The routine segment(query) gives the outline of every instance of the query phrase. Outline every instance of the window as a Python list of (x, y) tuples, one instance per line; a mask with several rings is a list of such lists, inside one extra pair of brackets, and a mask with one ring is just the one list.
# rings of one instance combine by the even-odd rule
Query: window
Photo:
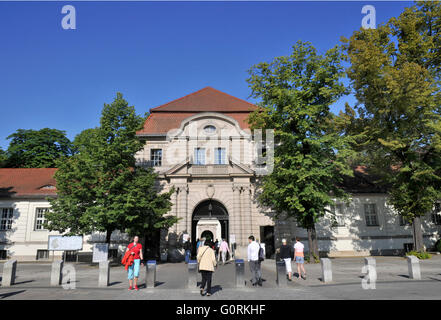
[(153, 167), (154, 166), (161, 166), (162, 164), (162, 149), (151, 149), (150, 158)]
[(0, 230), (11, 230), (13, 217), (13, 209), (11, 208), (0, 208)]
[(6, 260), (7, 258), (7, 250), (0, 250), (0, 260)]
[(45, 217), (45, 213), (49, 211), (49, 208), (37, 208), (36, 211), (35, 230), (46, 230), (43, 225), (46, 221)]
[(205, 148), (195, 148), (194, 163), (194, 164), (199, 165), (205, 165)]
[(331, 211), (335, 220), (335, 225), (333, 226), (341, 227), (345, 226), (344, 219), (343, 205), (341, 204), (330, 205), (331, 209)]
[(212, 125), (208, 125), (204, 127), (204, 130), (206, 134), (214, 134), (216, 131), (216, 127)]
[(435, 205), (435, 209), (433, 213), (432, 214), (432, 222), (437, 225), (441, 225), (441, 205), (440, 203), (436, 203)]
[(37, 260), (45, 259), (49, 259), (49, 250), (45, 250), (41, 249), (42, 250), (37, 250)]
[(215, 164), (226, 164), (226, 149), (224, 148), (216, 148), (215, 151)]
[(411, 223), (404, 218), (404, 217), (400, 215), (399, 218), (400, 226), (412, 225), (411, 224)]
[(364, 208), (366, 221), (366, 225), (369, 226), (379, 226), (378, 221), (376, 209), (376, 204), (364, 204)]

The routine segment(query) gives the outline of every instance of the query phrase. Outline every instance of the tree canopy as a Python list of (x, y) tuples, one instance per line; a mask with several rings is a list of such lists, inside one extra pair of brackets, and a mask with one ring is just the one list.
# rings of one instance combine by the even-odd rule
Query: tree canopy
[(165, 215), (171, 208), (170, 196), (173, 191), (161, 193), (155, 182), (156, 175), (151, 168), (144, 168), (136, 166), (134, 154), (143, 148), (143, 144), (136, 136), (136, 131), (141, 128), (145, 119), (137, 115), (133, 106), (129, 106), (119, 92), (114, 100), (111, 104), (105, 104), (103, 109), (99, 127), (85, 130), (75, 138), (74, 143), (77, 153), (68, 159), (58, 162), (58, 170), (55, 175), (58, 198), (50, 200), (53, 209), (47, 215), (47, 225), (48, 229), (70, 234), (89, 234), (95, 231), (106, 232), (108, 244), (112, 231), (117, 230), (131, 234), (141, 234), (157, 228), (167, 228), (176, 223), (177, 218)]
[(44, 168), (55, 167), (56, 160), (72, 155), (72, 145), (70, 141), (66, 136), (65, 131), (55, 129), (45, 128), (40, 130), (24, 129), (19, 129), (14, 133), (8, 136), (7, 139), (12, 139), (6, 153), (6, 160), (4, 166), (12, 168)]
[(334, 203), (333, 198), (347, 199), (347, 195), (339, 184), (345, 175), (353, 175), (347, 159), (354, 155), (350, 147), (351, 137), (341, 135), (333, 129), (334, 116), (330, 110), (330, 106), (346, 93), (346, 89), (341, 80), (345, 70), (341, 65), (342, 55), (338, 47), (331, 48), (323, 55), (319, 55), (311, 44), (298, 41), (293, 47), (292, 53), (288, 56), (277, 57), (270, 63), (265, 62), (254, 66), (250, 71), (251, 76), (248, 80), (254, 97), (260, 99), (260, 109), (251, 114), (249, 119), (252, 129), (274, 129), (276, 147), (274, 151), (274, 171), (269, 175), (263, 177), (261, 191), (258, 198), (260, 202), (276, 211), (276, 218), (282, 214), (295, 218), (300, 225), (308, 230), (311, 254), (319, 255), (315, 233), (315, 224), (325, 213), (325, 207)]
[(431, 211), (436, 200), (441, 199), (441, 88), (440, 84), (441, 40), (441, 6), (439, 2), (420, 2), (404, 11), (399, 17), (390, 19), (387, 23), (375, 29), (359, 29), (348, 39), (343, 39), (350, 65), (347, 71), (358, 102), (355, 107), (356, 113), (349, 107), (343, 116), (354, 126), (350, 131), (361, 133), (360, 147), (374, 170), (382, 177), (381, 182), (389, 186), (389, 202), (400, 215), (413, 223), (415, 249), (420, 250), (424, 247), (419, 218)]

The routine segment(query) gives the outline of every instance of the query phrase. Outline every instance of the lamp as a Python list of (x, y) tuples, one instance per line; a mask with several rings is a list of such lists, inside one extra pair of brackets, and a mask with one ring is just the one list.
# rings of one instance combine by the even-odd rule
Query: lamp
[(206, 192), (207, 195), (210, 200), (208, 210), (209, 208), (209, 216), (211, 219), (212, 213), (212, 205), (211, 201), (213, 196), (214, 196), (215, 190), (214, 186), (211, 184), (210, 183), (207, 187)]

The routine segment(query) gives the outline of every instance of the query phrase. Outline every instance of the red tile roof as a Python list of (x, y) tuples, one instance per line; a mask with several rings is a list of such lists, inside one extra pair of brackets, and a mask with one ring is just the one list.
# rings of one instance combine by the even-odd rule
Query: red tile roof
[(164, 134), (173, 129), (179, 128), (182, 121), (191, 116), (201, 112), (219, 112), (236, 120), (242, 129), (250, 128), (247, 120), (248, 114), (259, 107), (246, 101), (232, 96), (210, 87), (207, 87), (200, 90), (150, 110), (151, 114), (146, 121), (143, 129), (139, 130), (136, 134)]
[(56, 195), (56, 182), (53, 176), (57, 169), (55, 168), (0, 168), (0, 197), (14, 198), (19, 197), (23, 198), (30, 197), (39, 197), (43, 198), (47, 196), (52, 196)]

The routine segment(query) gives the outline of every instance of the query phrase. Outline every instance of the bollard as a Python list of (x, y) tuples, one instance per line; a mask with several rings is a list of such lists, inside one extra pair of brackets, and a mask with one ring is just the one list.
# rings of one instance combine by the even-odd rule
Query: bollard
[(148, 260), (146, 266), (146, 288), (153, 288), (155, 287), (156, 279), (156, 261), (154, 260)]
[(327, 283), (332, 282), (332, 267), (331, 260), (328, 258), (322, 258), (320, 259), (322, 271), (322, 282)]
[(16, 268), (17, 264), (17, 260), (10, 260), (5, 263), (4, 264), (3, 268), (2, 283), (2, 287), (9, 287), (15, 283)]
[(284, 261), (276, 261), (276, 269), (277, 277), (276, 282), (279, 288), (280, 287), (287, 287), (287, 282), (288, 280), (286, 278), (286, 266)]
[(52, 286), (56, 286), (61, 285), (62, 281), (62, 271), (64, 263), (64, 261), (62, 260), (60, 260), (52, 262), (51, 275), (50, 285)]
[(419, 260), (417, 257), (410, 255), (411, 256), (407, 256), (408, 267), (409, 277), (411, 279), (417, 280), (421, 280), (421, 276)]
[(242, 259), (236, 259), (235, 262), (235, 281), (236, 287), (245, 287), (244, 274), (244, 260)]
[(188, 265), (188, 288), (189, 288), (193, 289), (197, 287), (197, 281), (198, 265), (196, 260), (189, 260)]
[(98, 286), (101, 287), (106, 287), (109, 285), (110, 273), (110, 261), (100, 261), (99, 264), (99, 279)]

